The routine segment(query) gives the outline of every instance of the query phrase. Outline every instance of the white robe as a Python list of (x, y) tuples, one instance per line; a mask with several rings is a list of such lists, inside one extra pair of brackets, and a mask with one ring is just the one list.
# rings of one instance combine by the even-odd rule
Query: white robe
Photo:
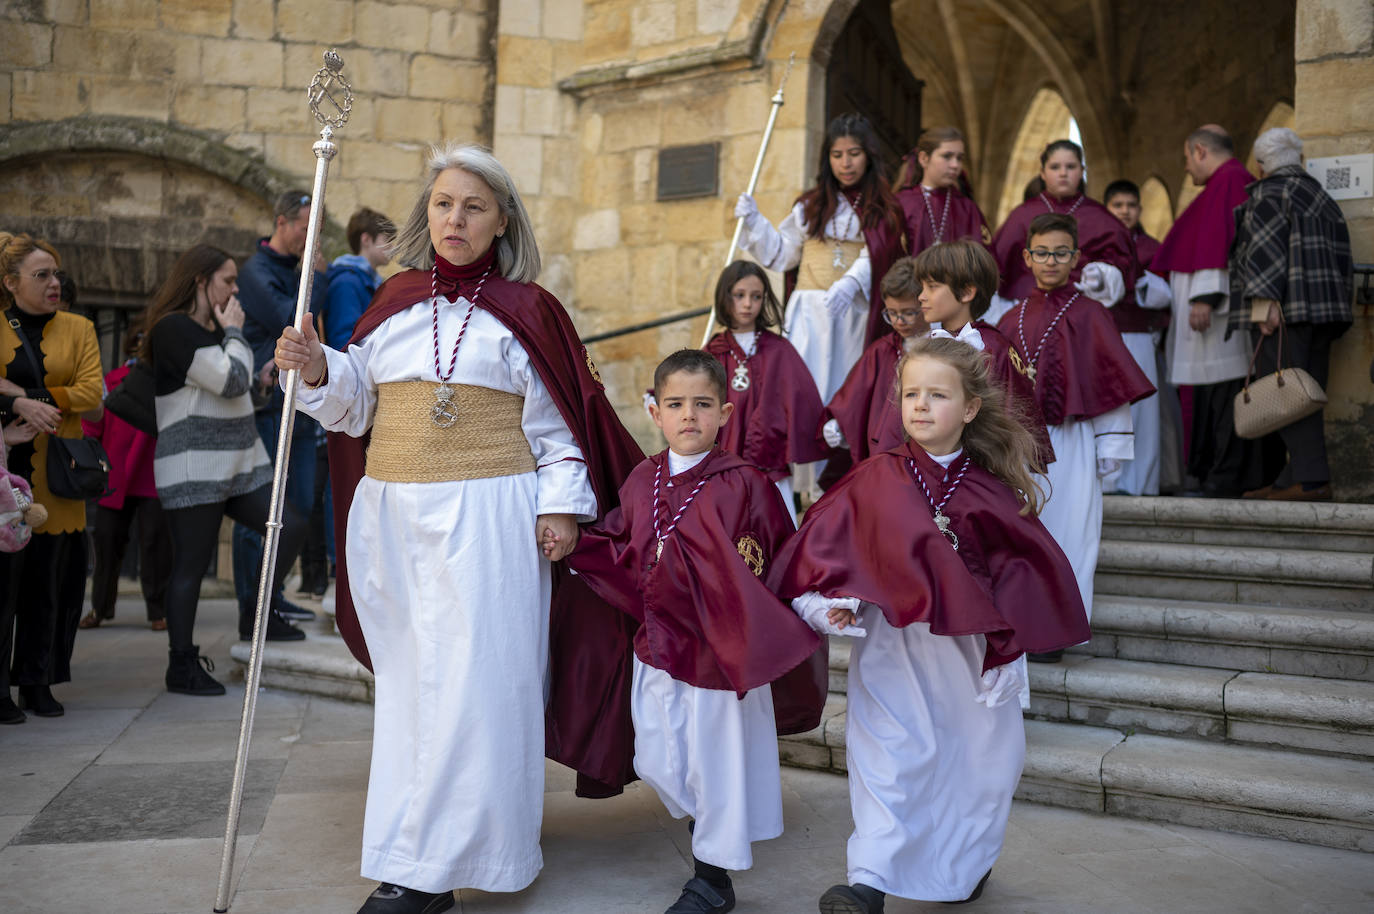
[[(1212, 384), (1245, 377), (1251, 353), (1247, 334), (1232, 334), (1230, 341), (1225, 339), (1229, 310), (1229, 281), (1226, 269), (1208, 269), (1188, 273), (1170, 272), (1169, 280), (1172, 299), (1172, 319), (1169, 327), (1167, 344), (1169, 380), (1173, 385), (1191, 385)], [(1192, 297), (1220, 293), (1226, 296), (1221, 306), (1213, 310), (1210, 328), (1202, 333), (1192, 330), (1189, 321)]]
[[(1103, 491), (1134, 495), (1158, 495), (1160, 489), (1162, 427), (1161, 401), (1159, 393), (1155, 393), (1131, 405), (1130, 410), (1134, 444), (1134, 456), (1123, 464), (1120, 470), (1103, 478)], [(1122, 339), (1138, 366), (1157, 390), (1160, 385), (1157, 354), (1158, 332), (1122, 332)], [(1137, 286), (1136, 295), (1140, 307), (1152, 310), (1162, 310), (1169, 307), (1171, 302), (1169, 288), (1162, 278), (1147, 271)]]
[[(822, 402), (828, 404), (864, 351), (873, 278), (870, 256), (866, 245), (844, 274), (855, 278), (862, 292), (840, 318), (831, 317), (825, 305), (826, 289), (796, 288), (785, 308), (783, 334), (797, 351), (815, 381)], [(796, 268), (801, 262), (803, 244), (809, 237), (801, 203), (796, 204), (777, 229), (760, 216), (745, 234), (740, 246), (766, 268), (780, 273)], [(865, 242), (859, 217), (842, 194), (823, 234), (826, 240)], [(820, 493), (815, 483), (824, 461), (795, 466), (793, 480), (796, 490), (818, 498)]]
[(849, 665), (846, 737), (850, 797), (855, 829), (847, 844), (847, 879), (900, 897), (932, 901), (965, 900), (1000, 855), (1013, 796), (1023, 768), (1025, 741), (1021, 706), (1013, 700), (993, 709), (976, 701), (986, 646), (983, 635), (945, 636), (931, 634), (927, 623), (892, 628), (879, 610), (868, 608), (861, 622), (868, 635), (855, 640)]
[(1130, 408), (1123, 405), (1091, 420), (1066, 422), (1047, 428), (1055, 456), (1047, 471), (1046, 500), (1039, 517), (1065, 554), (1073, 568), (1087, 615), (1091, 619), (1094, 578), (1100, 546), (1103, 504), (1101, 484), (1097, 474), (1097, 460), (1130, 460), (1134, 452)]
[[(752, 867), (751, 842), (779, 837), (783, 828), (780, 770), (771, 687), (767, 685), (748, 691), (741, 700), (734, 692), (695, 687), (673, 679), (669, 674), (634, 658), (630, 709), (635, 731), (635, 771), (656, 792), (671, 815), (694, 817), (693, 854), (699, 860), (729, 870), (745, 870)], [(684, 457), (669, 450), (670, 473), (675, 476), (698, 464), (710, 452)]]
[[(539, 843), (543, 807), (544, 731), (550, 568), (535, 544), (535, 517), (558, 512), (590, 521), (598, 510), (579, 448), (518, 340), (503, 324), (478, 306), (460, 348), (452, 381), (523, 395), (522, 427), (538, 468), (535, 472), (485, 479), (427, 483), (394, 483), (363, 477), (348, 516), (347, 561), (353, 600), (376, 672), (374, 743), (363, 833), (362, 876), (432, 893), (467, 886), (487, 891), (515, 892), (531, 884), (543, 864)], [(341, 353), (326, 349), (329, 382), (318, 390), (301, 389), (299, 406), (329, 429), (359, 436), (372, 426), (378, 383), (435, 380), (430, 304), (427, 300), (391, 317), (360, 343)], [(468, 304), (463, 299), (440, 307), (440, 337), (447, 360)]]

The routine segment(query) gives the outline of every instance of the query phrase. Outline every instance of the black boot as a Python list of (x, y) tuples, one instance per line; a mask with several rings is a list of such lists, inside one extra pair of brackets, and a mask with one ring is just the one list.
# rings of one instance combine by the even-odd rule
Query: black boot
[(14, 702), (6, 690), (0, 698), (0, 725), (20, 724), (26, 721), (27, 717)]
[(19, 686), (19, 693), (20, 699), (18, 707), (29, 710), (40, 717), (59, 717), (64, 715), (64, 707), (55, 699), (47, 685), (39, 686)]
[(213, 661), (199, 653), (198, 647), (194, 646), (185, 651), (169, 650), (169, 662), (165, 678), (165, 684), (168, 691), (174, 693), (203, 696), (225, 695), (225, 687), (208, 674), (214, 669)]
[(961, 901), (949, 902), (952, 904), (965, 904), (975, 901), (979, 899), (990, 877), (991, 869), (981, 879), (968, 897)]
[(885, 903), (885, 893), (865, 884), (831, 886), (819, 899), (819, 914), (883, 914)]
[[(266, 636), (266, 641), (293, 641), (304, 640), (306, 636), (305, 632), (297, 628), (288, 622), (277, 613), (275, 609), (270, 609), (266, 616), (265, 623), (267, 627)], [(252, 641), (254, 610), (246, 610), (240, 609), (239, 632), (241, 641)]]
[(357, 914), (437, 914), (452, 909), (456, 903), (452, 892), (428, 893), (388, 883), (381, 883), (359, 910)]

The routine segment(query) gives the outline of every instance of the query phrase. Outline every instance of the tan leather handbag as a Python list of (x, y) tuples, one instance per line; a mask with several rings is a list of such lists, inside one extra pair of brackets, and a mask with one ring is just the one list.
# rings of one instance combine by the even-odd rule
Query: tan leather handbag
[(1255, 365), (1264, 337), (1257, 342), (1243, 389), (1234, 399), (1234, 426), (1238, 437), (1253, 439), (1272, 433), (1323, 409), (1329, 401), (1320, 384), (1305, 370), (1296, 367), (1282, 368), (1284, 346), (1284, 322), (1280, 311), (1279, 338), (1275, 372), (1252, 381)]

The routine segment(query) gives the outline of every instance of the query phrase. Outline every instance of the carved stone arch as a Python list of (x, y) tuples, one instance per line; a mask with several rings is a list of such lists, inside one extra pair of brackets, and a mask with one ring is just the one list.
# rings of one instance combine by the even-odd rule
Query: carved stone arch
[(1170, 193), (1166, 182), (1157, 175), (1152, 175), (1140, 184), (1140, 200), (1142, 209), (1141, 224), (1147, 234), (1157, 239), (1162, 239), (1174, 222), (1174, 212)]
[(987, 214), (994, 224), (1000, 226), (1015, 207), (1022, 203), (1025, 184), (1040, 173), (1039, 156), (1048, 142), (1068, 136), (1068, 126), (1073, 114), (1056, 86), (1047, 84), (1041, 86), (1032, 96), (1020, 121), (1007, 163), (1001, 193), (996, 211)]

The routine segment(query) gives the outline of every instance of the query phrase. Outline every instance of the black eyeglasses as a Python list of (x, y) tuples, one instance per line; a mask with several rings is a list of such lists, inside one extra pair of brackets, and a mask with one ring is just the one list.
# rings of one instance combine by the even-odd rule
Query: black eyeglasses
[(1063, 264), (1069, 263), (1077, 252), (1077, 249), (1059, 248), (1052, 250), (1042, 248), (1028, 249), (1032, 261), (1039, 264), (1047, 264), (1052, 258), (1056, 263)]
[(881, 313), (883, 320), (890, 325), (898, 323), (907, 324), (914, 323), (917, 319), (921, 317), (921, 311), (909, 310), (896, 311), (885, 309)]

